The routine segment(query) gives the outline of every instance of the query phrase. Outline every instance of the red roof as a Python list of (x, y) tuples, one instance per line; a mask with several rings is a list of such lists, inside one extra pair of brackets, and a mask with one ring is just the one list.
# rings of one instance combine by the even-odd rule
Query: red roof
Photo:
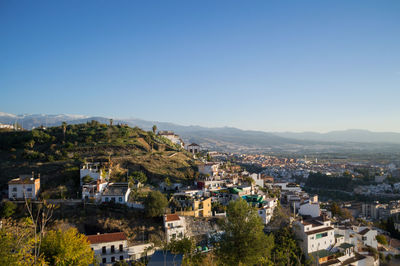
[(180, 220), (179, 216), (176, 214), (167, 214), (165, 218), (165, 222), (175, 221)]
[(127, 240), (125, 233), (121, 232), (116, 232), (118, 233), (110, 233), (94, 235), (89, 235), (87, 236), (88, 240), (91, 244), (104, 243), (109, 242), (113, 242), (118, 241)]

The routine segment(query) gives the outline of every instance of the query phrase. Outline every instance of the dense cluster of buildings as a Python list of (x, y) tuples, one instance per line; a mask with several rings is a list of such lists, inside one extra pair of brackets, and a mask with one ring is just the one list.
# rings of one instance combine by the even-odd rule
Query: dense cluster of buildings
[[(165, 238), (167, 243), (189, 236), (190, 219), (217, 217), (224, 217), (226, 206), (232, 201), (240, 198), (257, 209), (257, 213), (265, 227), (270, 224), (275, 210), (279, 205), (289, 210), (293, 216), (290, 221), (303, 253), (319, 265), (379, 265), (379, 259), (371, 253), (370, 248), (379, 249), (376, 238), (378, 232), (374, 228), (333, 219), (331, 212), (322, 208), (318, 196), (306, 193), (299, 184), (295, 183), (296, 177), (307, 178), (311, 172), (319, 172), (329, 175), (341, 175), (345, 172), (354, 178), (358, 173), (345, 165), (333, 164), (325, 164), (299, 159), (280, 158), (263, 155), (234, 155), (241, 164), (250, 164), (262, 166), (265, 170), (257, 174), (244, 171), (236, 165), (225, 164), (225, 159), (231, 155), (216, 153), (208, 153), (213, 161), (203, 161), (198, 163), (198, 175), (192, 184), (170, 183), (160, 182), (158, 190), (169, 193), (169, 209), (163, 217)], [(143, 208), (143, 204), (130, 202), (129, 197), (131, 190), (127, 182), (121, 183), (110, 182), (111, 170), (100, 163), (84, 163), (80, 169), (80, 183), (83, 202), (124, 204), (134, 208)], [(123, 232), (91, 235), (87, 236), (91, 246), (103, 266), (119, 261), (133, 261), (154, 253), (156, 247), (151, 243), (132, 246)], [(40, 191), (40, 176), (27, 175), (9, 181), (9, 199), (21, 199), (25, 198), (36, 199)], [(393, 201), (384, 205), (378, 202), (360, 204), (359, 216), (371, 220), (385, 219), (400, 212), (400, 201)], [(390, 184), (381, 183), (373, 186), (360, 186), (354, 191), (366, 195), (383, 191), (400, 192), (400, 183)], [(184, 144), (179, 136), (169, 131), (161, 131), (157, 134), (166, 138), (183, 148)], [(188, 152), (197, 157), (202, 148), (198, 145), (193, 143), (185, 147)], [(387, 175), (383, 173), (376, 181), (383, 183)], [(399, 223), (395, 225), (400, 228)]]

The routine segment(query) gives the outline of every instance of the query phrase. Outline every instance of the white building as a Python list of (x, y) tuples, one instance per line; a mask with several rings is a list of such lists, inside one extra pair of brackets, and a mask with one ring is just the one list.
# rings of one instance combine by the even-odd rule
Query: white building
[(14, 129), (14, 125), (10, 124), (4, 124), (0, 123), (0, 129)]
[(300, 204), (298, 211), (298, 214), (304, 216), (319, 217), (321, 214), (320, 207), (317, 196), (315, 196), (311, 198)]
[(191, 144), (187, 146), (187, 150), (189, 153), (196, 154), (200, 152), (200, 147), (199, 145), (195, 143), (191, 143)]
[(198, 165), (198, 167), (199, 173), (205, 175), (214, 176), (218, 175), (219, 164), (218, 163), (208, 162), (203, 164)]
[(35, 179), (32, 175), (20, 175), (20, 177), (15, 179), (10, 180), (8, 183), (8, 195), (9, 199), (23, 199), (25, 198), (36, 199), (38, 195), (40, 188), (40, 175), (39, 177)]
[(82, 185), (82, 200), (93, 200), (96, 202), (102, 201), (101, 200), (101, 196), (108, 184), (108, 182), (103, 182), (99, 179), (96, 181), (92, 181), (91, 183), (85, 184)]
[(185, 236), (185, 223), (184, 218), (179, 216), (176, 214), (168, 214), (164, 215), (164, 219), (165, 234), (167, 239), (167, 243), (174, 239), (178, 240), (184, 238)]
[(82, 180), (85, 176), (89, 176), (95, 181), (99, 180), (106, 181), (109, 179), (110, 171), (104, 170), (106, 169), (101, 168), (100, 163), (96, 162), (98, 163), (87, 163), (82, 165), (80, 169), (80, 183), (81, 187), (83, 184)]
[(344, 242), (349, 243), (355, 246), (356, 250), (357, 251), (358, 251), (363, 247), (368, 246), (372, 247), (376, 249), (378, 248), (378, 243), (376, 239), (377, 233), (377, 231), (367, 227), (363, 226), (359, 227), (358, 226), (346, 227), (342, 227), (340, 226), (335, 228), (335, 232), (336, 236), (343, 236), (344, 240)]
[(324, 217), (320, 217), (307, 220), (299, 221), (295, 223), (295, 227), (296, 235), (303, 241), (300, 241), (300, 246), (305, 254), (307, 254), (318, 251), (322, 250), (326, 250), (334, 245), (335, 243), (334, 229), (331, 225), (331, 221)]
[(88, 240), (90, 243), (91, 247), (94, 252), (96, 257), (100, 258), (100, 265), (110, 265), (117, 261), (129, 260), (128, 249), (128, 245), (126, 236), (122, 231), (117, 233), (112, 233), (92, 235), (87, 236)]
[(281, 191), (286, 191), (297, 192), (301, 192), (302, 190), (298, 184), (292, 183), (285, 182), (281, 183), (274, 183), (274, 186), (276, 186), (280, 187)]
[(262, 207), (258, 209), (258, 214), (261, 219), (266, 226), (271, 220), (273, 216), (273, 213), (277, 205), (277, 201), (278, 202), (276, 198), (266, 198), (268, 199), (264, 199)]
[(184, 148), (184, 143), (180, 137), (180, 136), (175, 134), (174, 132), (170, 131), (160, 131), (159, 130), (158, 135), (164, 137), (168, 139), (173, 143), (178, 145), (182, 148)]
[(122, 204), (126, 204), (128, 201), (130, 192), (130, 188), (128, 187), (128, 183), (110, 183), (105, 189), (103, 193), (101, 195), (101, 202), (103, 203), (108, 202), (112, 202)]
[(254, 180), (255, 185), (260, 187), (263, 188), (264, 186), (264, 180), (261, 176), (261, 174), (258, 174), (254, 173), (249, 176)]

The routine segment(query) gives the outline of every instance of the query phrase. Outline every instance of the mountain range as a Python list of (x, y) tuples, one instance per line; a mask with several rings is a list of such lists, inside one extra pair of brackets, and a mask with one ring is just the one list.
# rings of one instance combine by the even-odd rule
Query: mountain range
[[(366, 130), (359, 130), (355, 129), (340, 131), (332, 131), (327, 133), (307, 132), (298, 133), (290, 132), (270, 132), (246, 130), (230, 127), (225, 127), (211, 128), (199, 126), (184, 126), (167, 122), (148, 121), (134, 118), (121, 119), (113, 118), (113, 124), (121, 123), (139, 127), (145, 130), (151, 130), (152, 126), (156, 125), (159, 130), (170, 130), (180, 135), (186, 143), (195, 142), (208, 149), (213, 149), (222, 151), (261, 152), (271, 151), (294, 152), (304, 152), (313, 151), (317, 152), (376, 151), (400, 151), (400, 133), (390, 132), (374, 132)], [(96, 120), (102, 123), (109, 123), (110, 118), (90, 116), (61, 114), (57, 115), (35, 114), (16, 115), (7, 113), (0, 112), (0, 123), (7, 124), (19, 123), (23, 128), (28, 129), (41, 126), (56, 126), (64, 122), (71, 124), (85, 123), (86, 121)]]

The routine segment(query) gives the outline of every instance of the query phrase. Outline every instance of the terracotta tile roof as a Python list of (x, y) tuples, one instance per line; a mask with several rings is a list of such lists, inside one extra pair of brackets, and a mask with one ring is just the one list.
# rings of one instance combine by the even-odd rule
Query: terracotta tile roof
[(179, 216), (176, 214), (167, 214), (165, 217), (165, 222), (177, 221), (180, 220)]
[(118, 233), (110, 233), (94, 235), (89, 235), (87, 236), (88, 240), (91, 244), (104, 243), (109, 242), (113, 242), (118, 241), (127, 240), (125, 233), (121, 232), (116, 232)]

